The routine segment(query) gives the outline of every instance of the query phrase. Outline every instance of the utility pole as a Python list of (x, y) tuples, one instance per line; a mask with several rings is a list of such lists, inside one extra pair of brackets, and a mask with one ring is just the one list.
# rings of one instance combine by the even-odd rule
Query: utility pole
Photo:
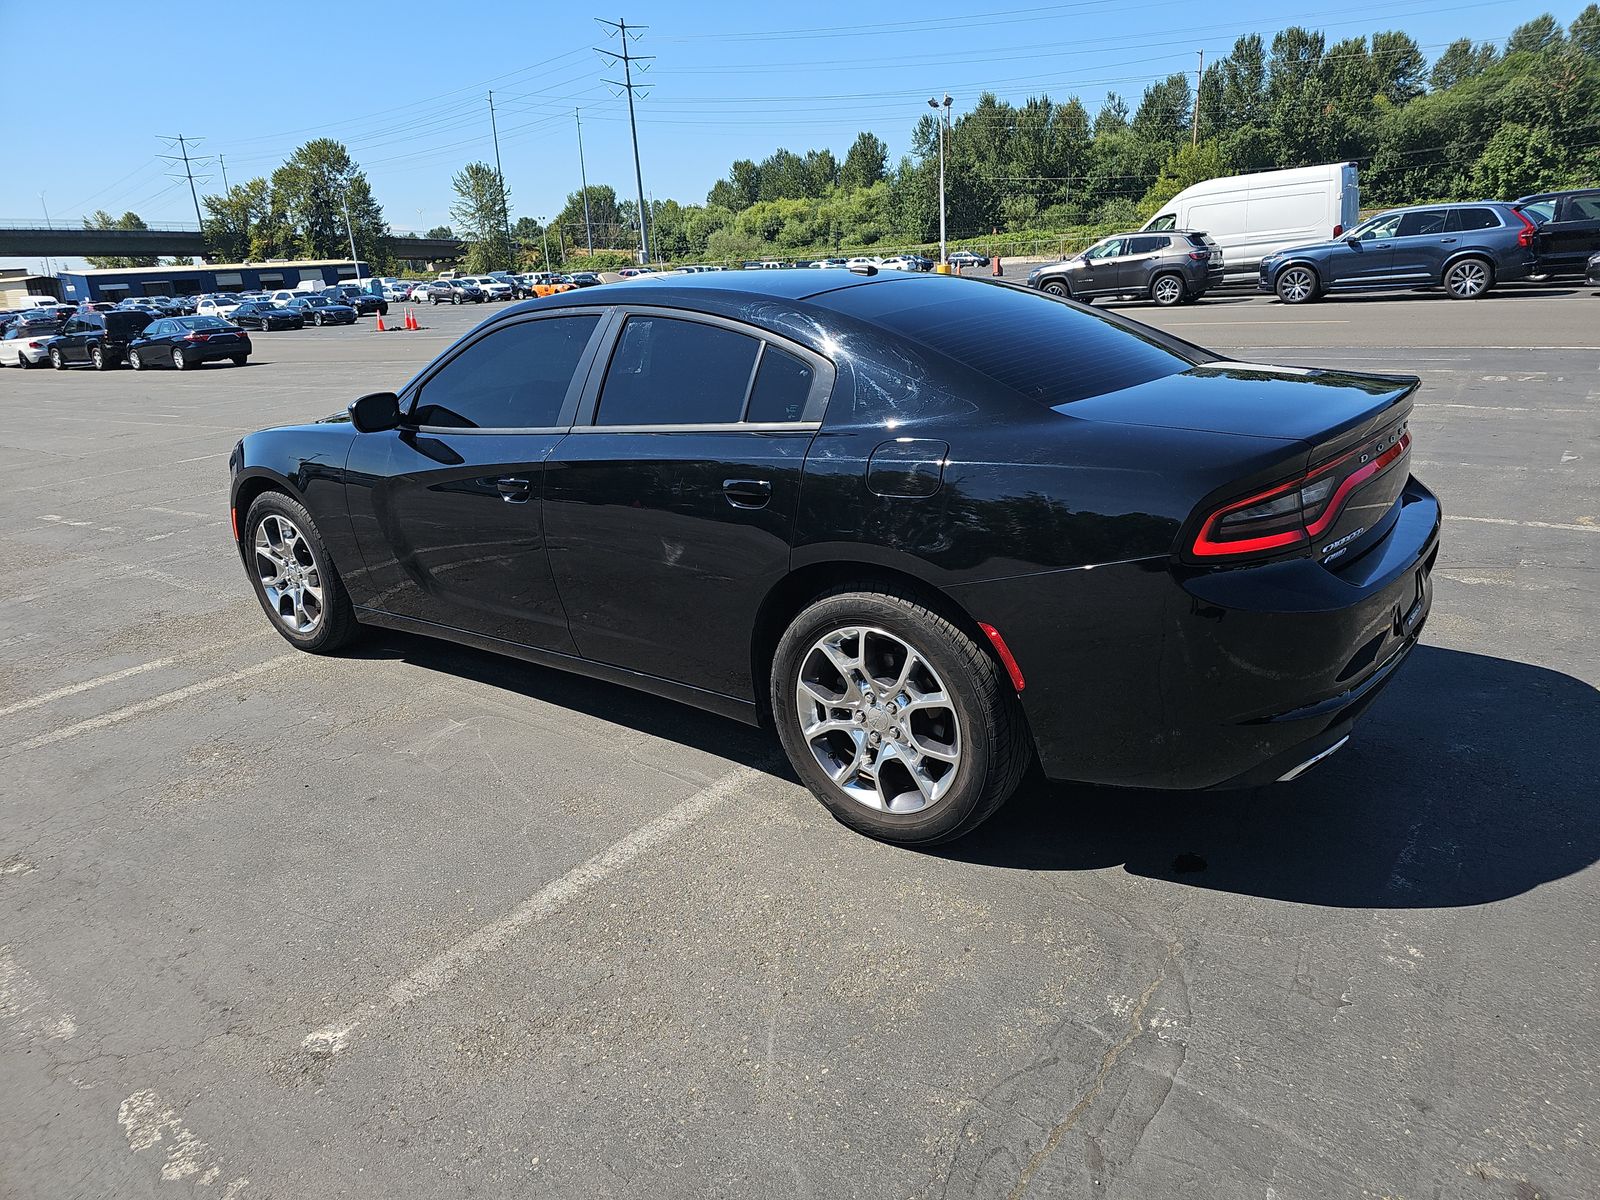
[(597, 53), (622, 62), (624, 69), (624, 82), (602, 80), (610, 86), (620, 88), (627, 93), (630, 127), (634, 159), (639, 217), (641, 263), (646, 264), (650, 261), (647, 224), (645, 213), (645, 194), (642, 182), (634, 104), (634, 88), (631, 79), (631, 64), (635, 61), (649, 63), (655, 56), (633, 56), (629, 53), (628, 40), (630, 35), (637, 39), (646, 27), (635, 26), (632, 32), (622, 19), (615, 23), (596, 18), (597, 22), (611, 29), (620, 42), (620, 53), (596, 48)]
[(225, 195), (232, 190), (228, 183), (225, 166), (225, 157), (219, 153), (218, 160), (224, 184), (224, 193)]
[(157, 156), (166, 161), (175, 162), (181, 159), (190, 190), (198, 227), (203, 229), (203, 222), (192, 170), (192, 164), (187, 152), (187, 140), (193, 140), (197, 142), (205, 139), (186, 139), (182, 134), (174, 136), (158, 135), (171, 146), (175, 144), (180, 149), (180, 156)]
[(1192, 118), (1192, 146), (1198, 146), (1198, 124), (1199, 120), (1201, 87), (1204, 65), (1204, 52), (1203, 48), (1198, 51), (1197, 77)]
[(501, 193), (502, 213), (508, 250), (513, 256), (513, 261), (507, 265), (512, 268), (516, 267), (515, 252), (512, 246), (511, 228), (505, 184), (501, 164), (494, 105), (491, 90), (488, 94), (489, 113), (491, 120), (491, 127), (495, 150), (497, 177)]
[(589, 202), (587, 191), (586, 173), (581, 132), (581, 111), (575, 108), (575, 119), (577, 127), (578, 150), (580, 161), (580, 178), (582, 190), (587, 247), (589, 256), (593, 256), (594, 251)]
[[(44, 213), (47, 228), (53, 228), (51, 220), (45, 200), (45, 191), (40, 191), (39, 196), (42, 209)], [(53, 261), (50, 256), (46, 256), (44, 263), (44, 274), (47, 276), (53, 274)]]
[(353, 278), (360, 278), (359, 263), (353, 233), (348, 195), (348, 190), (344, 196), (344, 207), (347, 223), (347, 230), (352, 258), (352, 268), (355, 274)]

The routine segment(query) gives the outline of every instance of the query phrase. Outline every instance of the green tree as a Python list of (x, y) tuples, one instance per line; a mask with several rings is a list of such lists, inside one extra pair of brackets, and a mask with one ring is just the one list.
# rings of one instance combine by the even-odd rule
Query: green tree
[(378, 271), (386, 267), (389, 229), (368, 182), (342, 143), (322, 137), (303, 144), (270, 178), (272, 216), (292, 230), (293, 250), (304, 258), (341, 259), (349, 255), (349, 232), (353, 232), (357, 255)]
[(1516, 28), (1508, 39), (1505, 52), (1507, 56), (1519, 53), (1538, 53), (1559, 47), (1564, 41), (1562, 27), (1551, 14), (1545, 13)]
[(1416, 41), (1401, 31), (1387, 31), (1373, 34), (1370, 57), (1378, 93), (1394, 105), (1404, 104), (1424, 93), (1427, 67), (1426, 59)]
[(1129, 115), (1127, 103), (1116, 92), (1109, 92), (1096, 115), (1093, 124), (1093, 134), (1097, 138), (1106, 133), (1118, 131), (1127, 127)]
[[(117, 218), (103, 210), (97, 210), (92, 216), (83, 218), (83, 227), (87, 229), (132, 231), (148, 229), (147, 224), (135, 213), (129, 211)], [(85, 259), (95, 268), (106, 269), (141, 267), (157, 265), (159, 258), (155, 256), (89, 256)]]
[(456, 198), (449, 211), (467, 247), (465, 265), (468, 272), (477, 273), (513, 267), (517, 261), (514, 248), (507, 235), (506, 218), (510, 198), (497, 171), (483, 161), (468, 164), (451, 179)]
[(1145, 194), (1139, 206), (1141, 215), (1147, 217), (1155, 215), (1161, 206), (1188, 186), (1229, 173), (1220, 145), (1213, 140), (1196, 145), (1183, 144), (1166, 162), (1155, 182)]
[(1436, 91), (1447, 90), (1466, 80), (1481, 74), (1499, 58), (1498, 49), (1491, 43), (1486, 42), (1474, 45), (1470, 38), (1462, 38), (1451, 42), (1434, 63), (1429, 79), (1432, 89)]
[(1600, 58), (1600, 4), (1591, 3), (1574, 18), (1568, 30), (1568, 40), (1574, 49), (1591, 58)]
[(888, 152), (887, 147), (883, 141), (870, 132), (863, 131), (857, 137), (848, 151), (839, 175), (839, 185), (847, 191), (871, 186), (884, 178)]
[[(290, 250), (285, 232), (275, 224), (270, 189), (266, 179), (258, 177), (232, 187), (223, 195), (205, 195), (202, 201), (206, 214), (202, 229), (207, 250), (217, 261), (234, 261), (287, 255)], [(285, 251), (282, 255), (273, 254), (279, 250)]]
[(1494, 133), (1472, 166), (1469, 187), (1471, 194), (1494, 197), (1511, 197), (1526, 194), (1550, 186), (1551, 181), (1560, 175), (1565, 165), (1565, 155), (1562, 149), (1546, 131), (1513, 124), (1503, 126)]
[(1144, 140), (1161, 143), (1174, 143), (1189, 134), (1191, 113), (1191, 91), (1187, 74), (1174, 72), (1163, 80), (1148, 86), (1131, 121), (1132, 131)]
[[(588, 209), (586, 214), (583, 189), (569, 194), (561, 211), (553, 220), (552, 224), (560, 229), (567, 243), (575, 247), (582, 246), (586, 248), (590, 229), (592, 229), (595, 248), (624, 248), (627, 241), (623, 231), (615, 189), (609, 185), (598, 184), (587, 187)], [(589, 223), (586, 227), (586, 215)]]

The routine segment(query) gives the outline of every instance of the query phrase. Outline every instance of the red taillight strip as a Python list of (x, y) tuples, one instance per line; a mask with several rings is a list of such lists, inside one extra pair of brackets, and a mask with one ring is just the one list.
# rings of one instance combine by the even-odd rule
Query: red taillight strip
[(1303, 540), (1304, 534), (1298, 530), (1286, 531), (1257, 538), (1226, 541), (1215, 541), (1210, 535), (1219, 528), (1221, 521), (1229, 514), (1240, 509), (1254, 506), (1290, 491), (1305, 486), (1303, 478), (1245, 498), (1216, 511), (1210, 516), (1194, 544), (1193, 553), (1203, 556), (1212, 556), (1245, 553), (1284, 546)]
[(1411, 436), (1407, 431), (1400, 440), (1373, 460), (1352, 473), (1341, 482), (1318, 520), (1307, 527), (1308, 534), (1315, 539), (1328, 529), (1339, 514), (1345, 499), (1351, 491), (1360, 486), (1385, 469), (1404, 454), (1409, 447)]
[(1024, 690), (1025, 682), (1021, 669), (1002, 636), (996, 628), (988, 624), (980, 622), (980, 627), (996, 651), (1007, 671), (1015, 691), (1019, 693)]

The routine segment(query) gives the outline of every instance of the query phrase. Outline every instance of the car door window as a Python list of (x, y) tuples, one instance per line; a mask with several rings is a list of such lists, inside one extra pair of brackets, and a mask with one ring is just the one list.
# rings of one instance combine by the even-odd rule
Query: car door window
[(1393, 237), (1403, 214), (1396, 213), (1384, 218), (1376, 219), (1371, 223), (1358, 231), (1353, 235), (1360, 241), (1369, 241), (1385, 239)]
[(1124, 253), (1127, 239), (1115, 238), (1102, 243), (1086, 252), (1085, 258), (1091, 261), (1097, 261), (1118, 256)]
[(745, 416), (746, 421), (766, 423), (799, 421), (803, 418), (814, 380), (814, 368), (797, 357), (779, 349), (769, 343), (763, 349)]
[(1173, 231), (1176, 227), (1176, 219), (1174, 214), (1163, 214), (1152, 221), (1147, 228), (1153, 231)]
[(1466, 232), (1483, 229), (1497, 228), (1501, 224), (1494, 210), (1478, 207), (1451, 210), (1446, 232)]
[(1127, 252), (1131, 257), (1156, 253), (1164, 249), (1167, 239), (1160, 237), (1147, 236), (1131, 238)]
[(1578, 196), (1568, 198), (1562, 210), (1560, 219), (1564, 221), (1600, 221), (1600, 196)]
[(741, 420), (760, 342), (755, 338), (717, 326), (658, 316), (637, 315), (628, 317), (609, 365), (600, 398), (595, 424), (612, 426), (641, 425), (722, 424)]
[(1402, 237), (1436, 235), (1444, 233), (1448, 212), (1442, 210), (1423, 210), (1407, 212), (1402, 215), (1396, 235)]
[(598, 314), (578, 314), (516, 323), (497, 330), (467, 347), (424, 383), (412, 411), (412, 423), (422, 427), (507, 429), (548, 428), (557, 424), (573, 375), (599, 320)]

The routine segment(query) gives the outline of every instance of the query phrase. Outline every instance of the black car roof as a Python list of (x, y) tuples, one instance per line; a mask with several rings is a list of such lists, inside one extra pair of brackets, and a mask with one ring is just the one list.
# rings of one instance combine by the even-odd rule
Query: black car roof
[[(844, 270), (823, 271), (807, 268), (785, 268), (743, 272), (709, 272), (680, 275), (640, 276), (606, 286), (605, 297), (608, 302), (645, 304), (674, 299), (720, 308), (727, 304), (753, 299), (809, 300), (839, 289), (872, 284), (901, 283), (918, 277), (901, 272), (882, 272), (873, 277)], [(572, 303), (596, 304), (597, 300), (591, 293), (577, 297), (575, 293), (562, 293)]]

